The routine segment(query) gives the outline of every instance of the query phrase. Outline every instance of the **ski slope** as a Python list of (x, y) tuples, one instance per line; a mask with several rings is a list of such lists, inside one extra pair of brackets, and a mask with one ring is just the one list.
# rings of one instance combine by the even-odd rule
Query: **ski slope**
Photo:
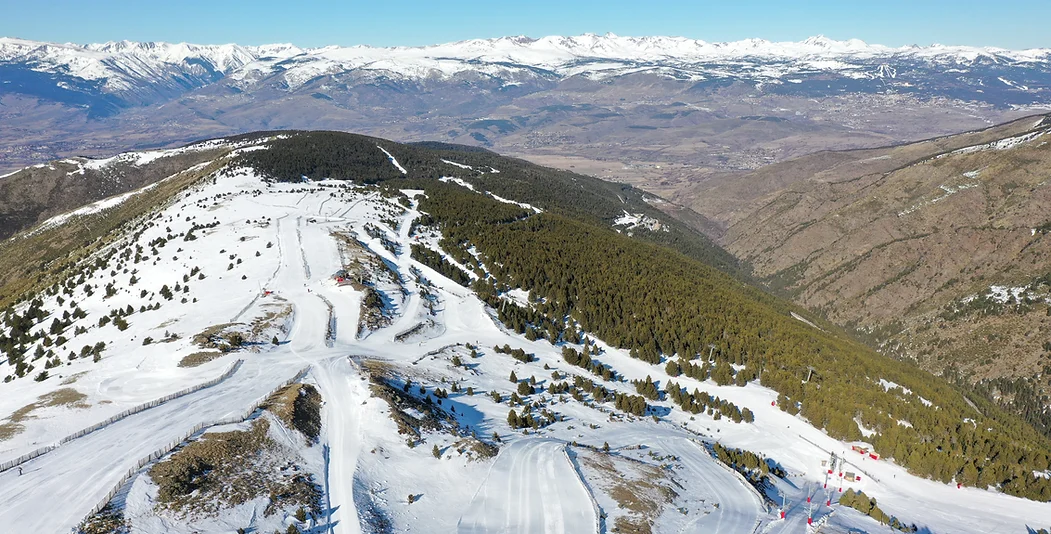
[(563, 452), (565, 444), (557, 441), (538, 439), (524, 439), (515, 442), (503, 450), (459, 522), (457, 532), (464, 534), (480, 534), (493, 532), (566, 534), (596, 532), (598, 522), (589, 496)]
[[(137, 404), (213, 377), (236, 358), (245, 360), (240, 369), (220, 384), (148, 409), (63, 445), (0, 476), (0, 532), (67, 532), (78, 524), (138, 460), (181, 439), (193, 428), (245, 412), (304, 367), (324, 398), (322, 441), (327, 450), (325, 532), (344, 534), (371, 532), (597, 532), (601, 515), (616, 513), (617, 503), (600, 488), (586, 484), (564, 450), (573, 441), (598, 450), (607, 441), (616, 457), (673, 470), (677, 494), (654, 520), (654, 532), (804, 532), (809, 511), (805, 496), (817, 494), (825, 476), (820, 461), (850, 448), (770, 404), (777, 394), (754, 383), (742, 388), (676, 377), (682, 387), (704, 390), (755, 412), (754, 425), (684, 413), (667, 401), (653, 401), (658, 418), (617, 415), (609, 403), (585, 403), (541, 391), (531, 398), (559, 416), (558, 422), (525, 434), (506, 425), (511, 372), (546, 389), (552, 375), (596, 377), (562, 361), (561, 348), (542, 339), (531, 341), (504, 328), (470, 289), (456, 284), (410, 257), (412, 243), (441, 250), (433, 228), (413, 235), (412, 222), (420, 216), (421, 191), (404, 190), (396, 199), (374, 189), (327, 181), (269, 185), (242, 168), (186, 192), (143, 224), (135, 247), (213, 220), (216, 226), (196, 229), (197, 239), (142, 252), (150, 258), (134, 264), (140, 282), (132, 291), (123, 290), (128, 274), (93, 273), (93, 284), (120, 283), (115, 295), (76, 297), (88, 316), (74, 345), (105, 340), (110, 348), (99, 363), (75, 359), (56, 369), (62, 376), (39, 382), (21, 379), (0, 386), (0, 417), (68, 380), (88, 397), (86, 408), (41, 409), (39, 418), (24, 420), (25, 431), (0, 446), (0, 461), (19, 455)], [(1051, 516), (1051, 505), (916, 479), (892, 463), (847, 456), (866, 477), (852, 487), (877, 498), (884, 511), (935, 532), (999, 532), (1038, 527)], [(381, 362), (431, 393), (437, 388), (472, 387), (478, 394), (450, 393), (442, 405), (456, 415), (459, 431), (425, 431), (411, 448), (390, 417), (391, 407), (374, 396), (360, 362)], [(345, 267), (337, 235), (349, 237), (388, 268), (399, 286), (378, 289), (391, 292), (391, 323), (358, 338), (363, 292), (333, 281), (332, 274)], [(777, 483), (789, 500), (784, 521), (737, 475), (711, 457), (704, 445), (714, 441), (763, 453), (789, 470), (790, 476)], [(196, 350), (193, 335), (215, 324), (238, 323), (247, 329), (287, 304), (291, 314), (261, 327), (260, 341), (196, 368), (177, 367), (180, 358)], [(130, 315), (126, 332), (95, 324), (109, 309), (160, 302), (159, 298), (137, 296), (174, 282), (196, 264), (208, 277), (191, 280), (182, 296), (195, 302), (164, 301), (162, 308)], [(599, 342), (599, 359), (627, 379), (602, 383), (611, 391), (634, 394), (630, 380), (651, 376), (663, 386), (670, 378), (662, 370)], [(461, 441), (472, 433), (483, 439), (498, 433), (501, 450), (494, 460), (463, 455)], [(847, 511), (830, 516), (826, 531), (886, 531), (872, 520)], [(517, 361), (492, 349), (507, 344), (534, 354), (533, 362)], [(169, 330), (179, 335), (169, 342), (143, 345), (143, 339)], [(368, 223), (396, 244), (393, 252), (364, 228)], [(153, 534), (164, 521), (144, 520), (140, 531)], [(829, 517), (829, 506), (814, 506), (814, 519)], [(435, 296), (433, 310), (426, 307), (425, 290)], [(468, 363), (453, 366), (454, 356)]]
[(683, 438), (654, 440), (653, 446), (667, 453), (677, 456), (688, 474), (684, 473), (683, 478), (697, 484), (704, 493), (719, 503), (719, 507), (712, 513), (700, 518), (694, 518), (686, 524), (687, 531), (728, 533), (737, 532), (751, 532), (759, 525), (766, 514), (761, 499), (733, 473), (723, 467), (696, 443)]
[[(0, 509), (0, 524), (5, 532), (64, 532), (79, 523), (136, 462), (157, 450), (179, 441), (200, 422), (206, 424), (237, 415), (249, 408), (264, 395), (297, 374), (299, 362), (270, 358), (245, 363), (234, 377), (218, 385), (129, 417), (64, 445), (22, 465), (22, 476), (16, 468), (0, 474), (0, 492), (4, 505)], [(48, 506), (59, 502), (62, 506)], [(29, 513), (35, 509), (42, 513)]]

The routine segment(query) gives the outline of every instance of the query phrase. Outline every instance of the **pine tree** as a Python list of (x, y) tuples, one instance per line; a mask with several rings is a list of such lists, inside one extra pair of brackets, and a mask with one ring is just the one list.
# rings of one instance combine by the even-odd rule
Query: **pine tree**
[(518, 378), (515, 373), (516, 372), (512, 371), (509, 377), (509, 381), (513, 383), (517, 383), (518, 382)]
[(436, 459), (440, 459), (441, 457), (441, 452), (437, 445), (438, 444), (434, 444), (432, 450), (432, 454)]
[(523, 381), (518, 384), (518, 395), (530, 395), (535, 392), (533, 387), (527, 382)]

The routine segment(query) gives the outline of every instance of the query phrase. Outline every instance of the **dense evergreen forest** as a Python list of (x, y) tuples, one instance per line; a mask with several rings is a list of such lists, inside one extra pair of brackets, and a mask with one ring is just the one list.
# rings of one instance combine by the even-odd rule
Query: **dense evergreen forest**
[[(722, 383), (743, 384), (755, 379), (778, 392), (781, 409), (799, 414), (834, 437), (852, 441), (862, 438), (857, 421), (878, 433), (868, 439), (877, 451), (924, 477), (982, 487), (992, 484), (1011, 494), (1046, 501), (1051, 500), (1051, 481), (1032, 472), (1048, 470), (1051, 453), (1048, 440), (1023, 420), (976, 396), (970, 401), (951, 383), (880, 355), (826, 323), (819, 330), (791, 317), (790, 312), (807, 313), (748, 285), (746, 270), (700, 235), (671, 220), (646, 203), (644, 194), (632, 188), (572, 174), (549, 170), (479, 151), (433, 150), (347, 134), (298, 134), (272, 143), (275, 150), (245, 153), (242, 162), (277, 180), (332, 177), (426, 191), (420, 206), (445, 235), (441, 246), (457, 260), (488, 276), (473, 284), (482, 298), (495, 304), (495, 295), (518, 286), (531, 292), (531, 308), (501, 306), (500, 317), (519, 332), (556, 341), (579, 338), (582, 330), (647, 362), (696, 378), (710, 377)], [(626, 210), (659, 218), (668, 230), (637, 230), (632, 237), (611, 229), (610, 223)], [(676, 389), (668, 395), (685, 407), (719, 405), (704, 392), (689, 393)], [(540, 207), (541, 213), (492, 199), (485, 191)], [(444, 176), (458, 177), (474, 185), (478, 192), (437, 180)], [(409, 172), (405, 177), (376, 146), (387, 149)], [(643, 384), (638, 390), (653, 399), (662, 395)], [(443, 264), (423, 251), (413, 251), (430, 263)], [(447, 164), (445, 158), (471, 169)], [(474, 246), (479, 258), (466, 251)], [(731, 363), (745, 368), (734, 372)]]

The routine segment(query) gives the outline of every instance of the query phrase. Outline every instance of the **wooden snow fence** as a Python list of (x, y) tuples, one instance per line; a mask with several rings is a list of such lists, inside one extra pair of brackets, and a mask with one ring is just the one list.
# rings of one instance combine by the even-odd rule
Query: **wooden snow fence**
[(56, 443), (42, 447), (9, 461), (0, 464), (0, 473), (22, 464), (49, 452), (66, 443), (84, 436), (127, 417), (152, 408), (180, 397), (185, 396), (216, 385), (224, 381), (235, 373), (244, 361), (239, 359), (235, 362), (221, 375), (211, 380), (185, 389), (131, 408), (121, 412), (107, 419), (62, 438)]
[(256, 410), (278, 391), (301, 380), (308, 373), (310, 368), (306, 367), (301, 370), (294, 376), (258, 399), (240, 415), (229, 417), (216, 421), (201, 423), (194, 426), (192, 431), (188, 432), (182, 438), (171, 442), (147, 456), (139, 459), (133, 468), (129, 469), (98, 504), (85, 517), (89, 517), (98, 513), (118, 494), (122, 487), (146, 465), (161, 458), (205, 428), (221, 425), (241, 423), (249, 419)]

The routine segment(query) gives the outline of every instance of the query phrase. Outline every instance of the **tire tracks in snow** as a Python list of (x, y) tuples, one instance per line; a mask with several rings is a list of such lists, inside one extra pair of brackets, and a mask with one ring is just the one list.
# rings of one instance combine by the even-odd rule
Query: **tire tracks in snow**
[(479, 487), (457, 524), (457, 531), (462, 534), (484, 533), (488, 532), (574, 534), (582, 532), (595, 532), (599, 521), (596, 515), (591, 493), (581, 482), (565, 451), (565, 442), (547, 439), (527, 439), (516, 441), (503, 449)]
[[(276, 232), (278, 236), (277, 242), (278, 252), (278, 262), (274, 272), (266, 282), (266, 286), (272, 286), (274, 281), (282, 269), (284, 262), (284, 254), (282, 244), (280, 237), (281, 225), (282, 220), (288, 216), (287, 214), (276, 219)], [(253, 307), (262, 295), (258, 293), (253, 299), (232, 318), (230, 322), (237, 322), (247, 311)]]

